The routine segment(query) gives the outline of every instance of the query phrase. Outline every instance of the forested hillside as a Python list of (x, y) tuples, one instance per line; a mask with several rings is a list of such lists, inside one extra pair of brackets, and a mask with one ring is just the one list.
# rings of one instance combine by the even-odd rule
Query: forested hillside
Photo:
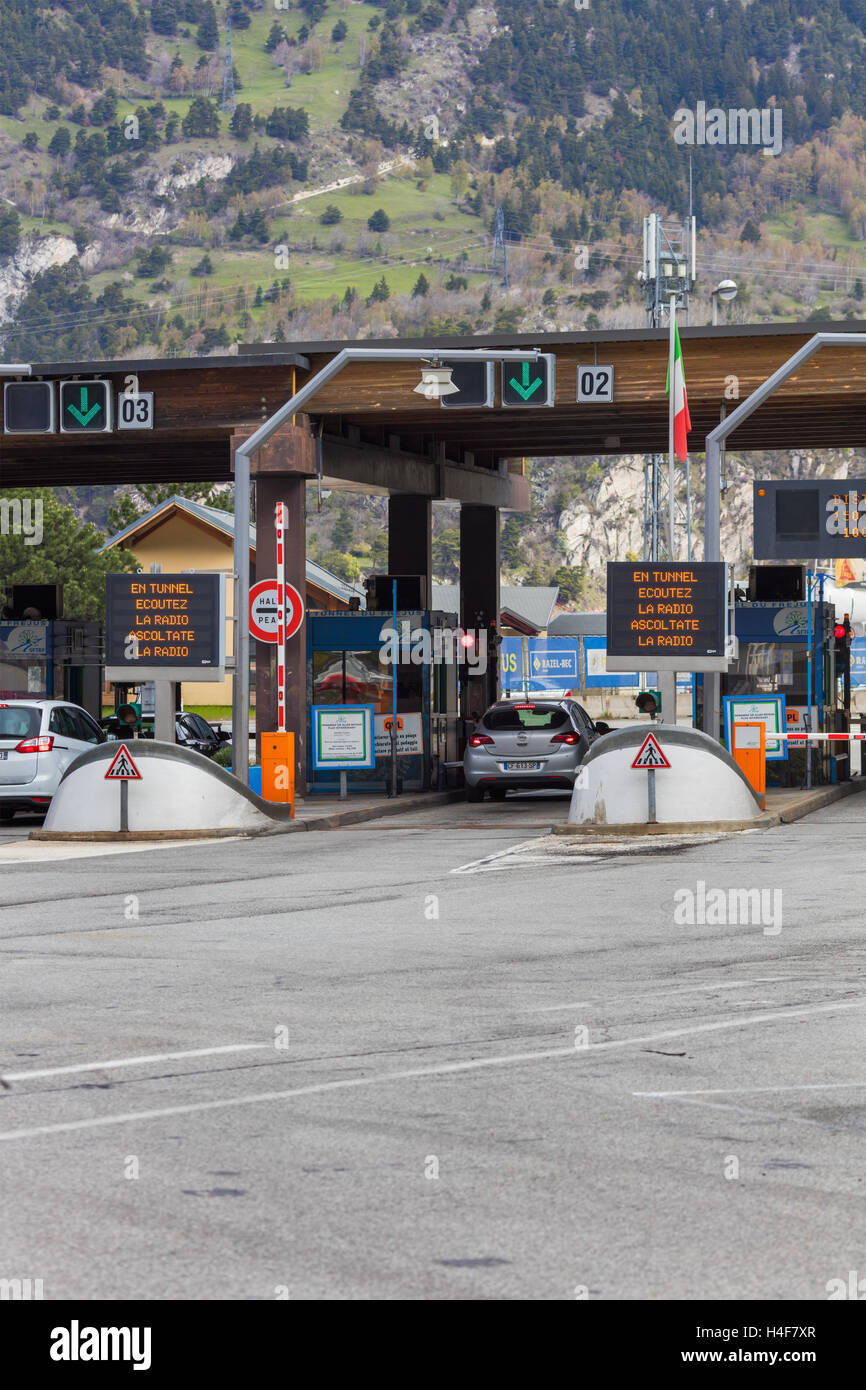
[[(641, 220), (648, 211), (697, 216), (699, 280), (691, 321), (709, 318), (708, 292), (722, 274), (738, 280), (740, 297), (724, 312), (735, 319), (860, 317), (864, 298), (866, 214), (866, 0), (585, 0), (276, 0), (0, 0), (0, 334), (7, 357), (31, 359), (227, 352), (241, 341), (636, 326), (645, 321), (639, 271)], [(763, 109), (781, 118), (778, 148), (677, 143), (677, 111), (698, 106)], [(537, 558), (515, 562), (515, 574), (561, 569), (563, 557), (540, 539)], [(496, 212), (503, 211), (509, 278), (490, 274)]]

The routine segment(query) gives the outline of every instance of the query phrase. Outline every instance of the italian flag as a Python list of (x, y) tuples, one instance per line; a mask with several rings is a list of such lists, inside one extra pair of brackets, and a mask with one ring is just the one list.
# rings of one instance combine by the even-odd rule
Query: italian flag
[[(688, 454), (687, 435), (692, 427), (689, 414), (681, 346), (677, 326), (675, 326), (674, 385), (673, 407), (674, 415), (674, 451), (679, 461), (684, 462)], [(669, 397), (671, 388), (669, 366), (667, 380), (666, 393)]]

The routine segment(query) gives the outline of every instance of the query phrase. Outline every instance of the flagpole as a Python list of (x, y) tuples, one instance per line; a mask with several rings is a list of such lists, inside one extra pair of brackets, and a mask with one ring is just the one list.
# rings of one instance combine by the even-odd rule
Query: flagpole
[(676, 323), (676, 294), (670, 296), (669, 321), (669, 451), (668, 474), (668, 549), (669, 557), (672, 561), (676, 559), (675, 548), (675, 468), (674, 424), (676, 404), (675, 375)]

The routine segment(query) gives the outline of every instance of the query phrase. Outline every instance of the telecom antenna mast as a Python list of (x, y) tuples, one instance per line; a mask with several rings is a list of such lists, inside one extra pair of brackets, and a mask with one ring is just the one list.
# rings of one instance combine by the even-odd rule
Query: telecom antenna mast
[[(638, 277), (645, 287), (646, 322), (649, 327), (669, 326), (671, 296), (676, 296), (675, 303), (677, 311), (684, 309), (688, 324), (690, 293), (696, 279), (696, 223), (694, 215), (684, 219), (682, 223), (664, 222), (659, 214), (651, 214), (643, 221), (643, 267)], [(645, 456), (644, 559), (669, 559), (666, 519), (668, 515), (668, 461), (664, 455), (654, 454)], [(675, 535), (670, 539), (674, 555), (685, 553), (687, 560), (692, 558), (690, 467), (688, 458), (684, 464), (677, 464), (674, 476), (675, 510)], [(677, 538), (682, 538), (683, 544), (677, 545)]]
[(493, 256), (490, 277), (490, 288), (492, 289), (496, 273), (497, 265), (501, 252), (502, 276), (505, 288), (509, 289), (509, 284), (506, 255), (505, 228), (504, 208), (500, 205), (496, 208)]
[(231, 42), (231, 15), (227, 11), (226, 18), (226, 44), (221, 107), (221, 111), (234, 111), (236, 106), (234, 83), (234, 69)]

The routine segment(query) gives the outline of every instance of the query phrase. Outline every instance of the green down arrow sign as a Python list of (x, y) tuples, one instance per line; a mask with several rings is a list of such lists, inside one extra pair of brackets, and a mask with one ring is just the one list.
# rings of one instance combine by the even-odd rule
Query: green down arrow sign
[(87, 387), (80, 387), (80, 408), (72, 404), (67, 404), (67, 409), (79, 423), (84, 428), (102, 409), (101, 405), (97, 402), (88, 408), (89, 393)]
[(555, 398), (555, 354), (539, 354), (535, 361), (525, 360), (502, 364), (502, 406), (515, 408), (552, 406)]
[(543, 376), (537, 376), (530, 383), (530, 362), (523, 362), (521, 366), (522, 379), (520, 383), (514, 377), (510, 378), (509, 385), (520, 395), (523, 400), (528, 400), (543, 384)]
[(112, 423), (111, 398), (111, 383), (99, 379), (79, 380), (60, 382), (60, 431), (76, 433), (85, 432), (90, 433), (110, 431)]

